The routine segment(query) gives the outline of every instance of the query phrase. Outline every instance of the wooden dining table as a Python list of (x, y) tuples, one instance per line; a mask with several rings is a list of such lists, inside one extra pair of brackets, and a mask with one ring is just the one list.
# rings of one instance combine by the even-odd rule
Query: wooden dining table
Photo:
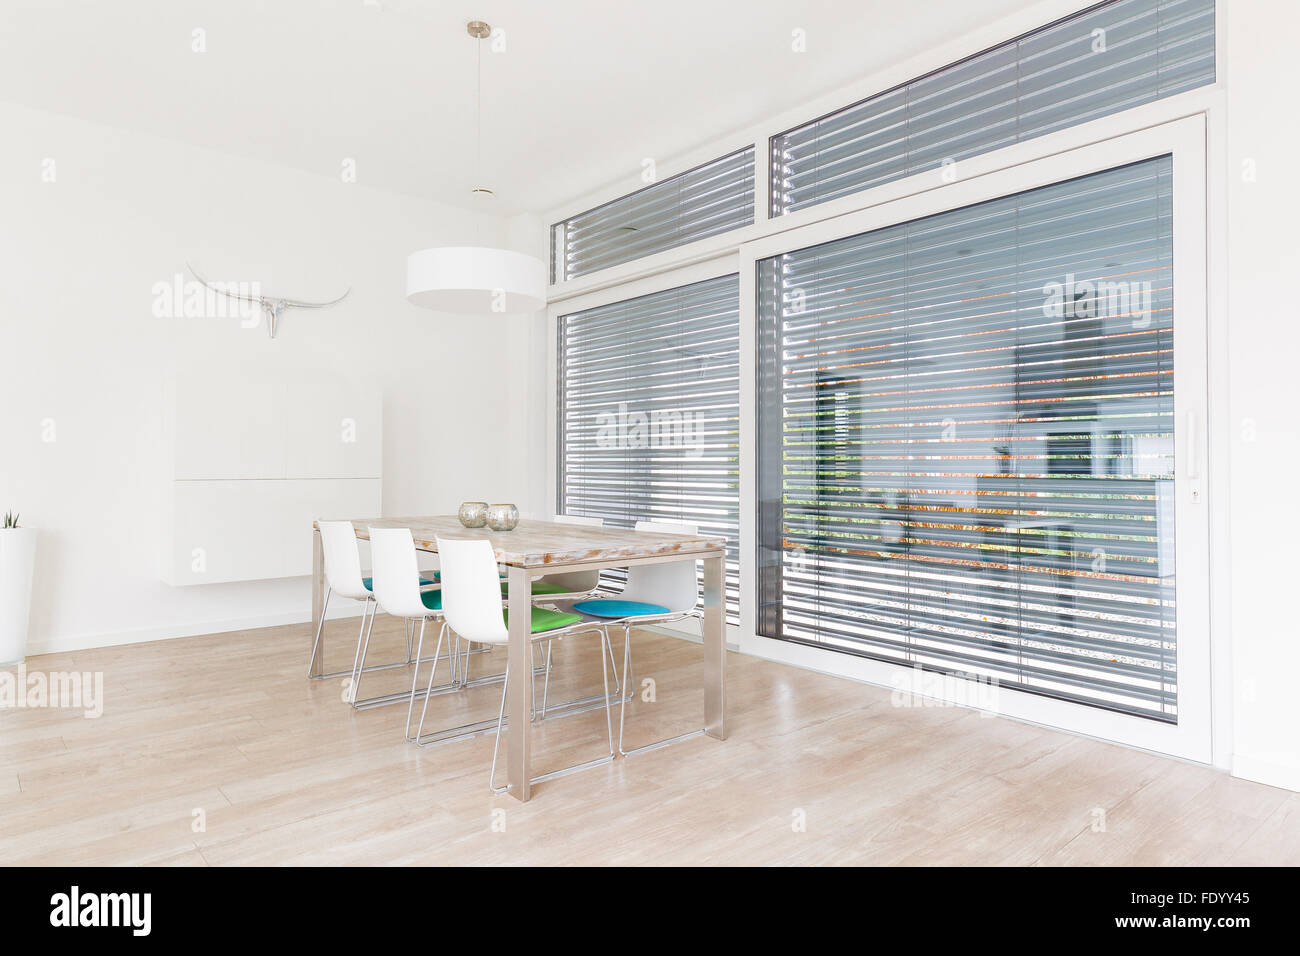
[[(410, 528), (417, 551), (437, 554), (437, 537), (490, 541), (499, 564), (507, 568), (508, 666), (512, 674), (530, 673), (532, 579), (541, 575), (624, 567), (695, 559), (703, 563), (704, 733), (716, 739), (725, 739), (725, 622), (724, 583), (725, 541), (722, 537), (662, 533), (524, 519), (511, 532), (464, 528), (454, 514), (376, 519), (351, 519), (359, 539), (369, 539), (369, 528)], [(511, 795), (524, 802), (532, 796), (531, 749), (532, 680), (512, 680), (507, 690), (507, 772)], [(313, 524), (313, 550), (312, 635), (320, 621), (325, 591), (323, 551), (319, 532)], [(315, 665), (324, 659), (324, 634)]]

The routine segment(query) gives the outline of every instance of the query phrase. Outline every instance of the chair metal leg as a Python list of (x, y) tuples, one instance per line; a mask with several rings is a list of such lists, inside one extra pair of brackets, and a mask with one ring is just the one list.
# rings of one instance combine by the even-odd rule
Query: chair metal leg
[[(431, 684), (426, 690), (426, 703), (414, 741), (419, 747), (424, 748), (454, 741), (467, 739), (494, 732), (497, 721), (493, 718), (426, 733), (422, 730), (429, 697), (462, 691), (466, 685), (451, 677), (446, 684), (436, 688), (432, 686), (433, 675), (431, 674)], [(469, 642), (464, 642), (443, 623), (448, 635), (448, 660), (453, 663), (458, 657), (463, 668), (469, 655), (489, 651), (487, 647), (471, 651)], [(476, 679), (473, 683), (477, 685), (504, 681), (504, 673)], [(463, 644), (463, 650), (455, 646)]]
[(367, 627), (367, 613), (369, 609), (369, 600), (363, 608), (361, 624), (351, 672), (351, 684), (349, 688), (349, 700), (355, 700), (355, 687), (359, 679), (358, 672), (363, 662), (363, 655), (362, 651), (363, 641)]
[[(533, 777), (530, 783), (541, 783), (587, 769), (612, 762), (615, 756), (612, 729), (612, 717), (604, 641), (603, 637), (600, 652), (605, 693), (605, 703), (607, 722), (607, 737), (609, 750), (607, 755)], [(491, 792), (497, 795), (504, 794), (510, 790), (510, 786), (496, 787), (495, 782), (495, 770), (498, 758), (509, 676), (509, 665), (504, 683), (501, 705), (498, 717), (489, 785)], [(600, 629), (596, 629), (598, 633), (605, 634)]]
[[(447, 629), (447, 625), (444, 621), (439, 633), (438, 645), (436, 650), (423, 705), (421, 716), (416, 736), (412, 739), (409, 735), (409, 717), (408, 720), (408, 740), (418, 740), (423, 734), (423, 728), (432, 691), (434, 686), (438, 659)], [(454, 682), (449, 686), (455, 687)], [(414, 698), (413, 690), (412, 705)]]
[(328, 586), (323, 601), (311, 655), (309, 659), (308, 678), (312, 680), (321, 680), (328, 676), (339, 676), (337, 675), (319, 675), (313, 676), (312, 671), (314, 667), (320, 643), (322, 631), (328, 605), (333, 588)]
[(496, 728), (496, 733), (489, 782), (491, 792), (495, 794), (506, 793), (509, 789), (508, 785), (498, 789), (495, 785), (495, 771), (499, 750), (509, 679), (509, 666), (507, 662), (500, 707)]
[(607, 737), (610, 759), (614, 759), (614, 747), (609, 682), (609, 669), (607, 665), (606, 651), (610, 649), (607, 629), (601, 629), (600, 638), (602, 646), (601, 651), (602, 676), (605, 695), (605, 704), (607, 727)]
[[(418, 678), (419, 667), (418, 663), (412, 675), (412, 680), (405, 734), (408, 741), (413, 739), (409, 732)], [(422, 619), (417, 649), (417, 660), (422, 654), (422, 650), (426, 621)], [(433, 668), (436, 672), (437, 658), (437, 650), (434, 655)], [(409, 658), (409, 635), (408, 637), (408, 660)]]
[(625, 676), (625, 681), (630, 681), (630, 686), (635, 686), (636, 681), (635, 676), (635, 672), (632, 666), (632, 658), (630, 646), (630, 635), (631, 625), (626, 622), (624, 626), (625, 632), (625, 650), (626, 662), (628, 670)]
[[(598, 694), (571, 700), (551, 708), (548, 701), (550, 660), (544, 667), (548, 670), (547, 680), (544, 684), (543, 702), (538, 719), (543, 720), (549, 717), (565, 717), (588, 712), (604, 705), (604, 697)], [(602, 625), (590, 629), (605, 635), (606, 642), (603, 648), (608, 650), (608, 658), (609, 666), (614, 678), (614, 693), (617, 698), (623, 693), (623, 686), (618, 673), (618, 669), (612, 650), (612, 642), (609, 642), (607, 625)], [(574, 633), (585, 633), (583, 630)]]
[[(460, 687), (465, 688), (498, 683), (504, 679), (504, 672), (473, 678), (469, 677), (469, 662), (471, 657), (482, 654), (490, 654), (492, 650), (491, 646), (484, 645), (475, 649), (474, 642), (466, 641), (464, 650), (461, 655), (463, 662), (463, 675), (459, 682)], [(534, 674), (542, 672), (542, 667), (532, 667)]]
[[(401, 702), (408, 701), (408, 732), (411, 706), (416, 690), (420, 665), (429, 659), (422, 658), (422, 642), (414, 658), (409, 661), (361, 668), (365, 672), (415, 665), (411, 690), (379, 695), (361, 700), (356, 693), (360, 682), (360, 670), (353, 686), (351, 704), (355, 710), (366, 710)], [(363, 665), (374, 621), (374, 615), (372, 614), (360, 660)], [(413, 637), (415, 630), (414, 619), (410, 619)], [(423, 628), (426, 619), (422, 619), (421, 628)]]
[[(620, 716), (619, 752), (623, 757), (662, 748), (674, 743), (704, 735), (706, 731), (703, 727), (699, 729), (657, 741), (629, 750), (624, 749), (623, 743), (624, 737), (624, 726), (625, 704), (630, 695), (624, 697), (624, 703), (621, 708)], [(630, 625), (625, 624), (625, 648), (624, 675), (625, 687), (627, 681), (631, 660), (630, 637)], [(703, 616), (699, 617), (701, 632), (701, 640), (703, 644)]]
[[(360, 633), (358, 640), (358, 655), (354, 662), (353, 679), (349, 697), (353, 707), (357, 705), (359, 685), (365, 669), (365, 660), (368, 650), (368, 646), (373, 628), (374, 616), (370, 616), (369, 627), (366, 623), (366, 616), (363, 610), (361, 631), (364, 636), (364, 641)], [(366, 607), (370, 606), (369, 600)]]
[[(332, 587), (327, 587), (318, 624), (311, 657), (309, 661), (308, 678), (316, 681), (347, 676), (352, 677), (354, 686), (359, 680), (359, 671), (363, 670), (367, 673), (404, 667), (412, 664), (411, 647), (414, 630), (413, 622), (407, 620), (406, 627), (407, 654), (404, 661), (361, 667), (363, 637), (359, 635), (353, 663), (350, 669), (314, 675), (310, 671), (315, 664), (321, 642), (325, 617), (332, 592)], [(374, 616), (377, 612), (377, 606), (372, 597), (368, 597), (363, 608), (361, 628), (373, 627)]]
[(549, 687), (549, 680), (551, 672), (552, 662), (552, 649), (553, 641), (547, 641), (544, 684), (542, 700), (540, 711), (541, 718), (544, 719), (545, 717)]
[[(630, 663), (630, 627), (625, 623), (624, 628), (624, 653), (623, 686), (627, 688)], [(623, 694), (620, 706), (619, 754), (627, 756), (623, 748), (625, 716), (627, 695)]]
[(621, 685), (618, 678), (617, 668), (612, 649), (612, 642), (609, 641), (607, 626), (604, 630), (606, 647), (608, 651), (608, 658), (611, 669), (614, 673), (615, 679), (615, 693), (621, 693)]

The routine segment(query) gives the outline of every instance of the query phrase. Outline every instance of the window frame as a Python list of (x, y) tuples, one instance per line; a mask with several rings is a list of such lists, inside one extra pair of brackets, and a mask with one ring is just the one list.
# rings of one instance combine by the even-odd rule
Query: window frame
[[(561, 470), (559, 394), (562, 383), (559, 377), (560, 360), (559, 349), (559, 322), (562, 317), (610, 305), (615, 305), (662, 292), (669, 292), (716, 279), (727, 278), (738, 279), (735, 269), (731, 269), (698, 278), (672, 282), (666, 286), (604, 300), (588, 306), (560, 308), (548, 314), (548, 326), (550, 330), (550, 348), (554, 353), (555, 382), (547, 397), (554, 410), (549, 415), (553, 437), (548, 461), (554, 463), (548, 478), (549, 505), (556, 513), (560, 513), (560, 476)], [(728, 628), (733, 628), (730, 609), (730, 587), (726, 579), (730, 573), (731, 562), (729, 556), (724, 563), (724, 620)], [(741, 498), (738, 492), (736, 539), (737, 553), (743, 547), (739, 531)], [(739, 414), (739, 397), (745, 386), (737, 368), (737, 414)], [(737, 579), (737, 620), (740, 612), (739, 605), (744, 601), (740, 594), (740, 584)], [(698, 626), (688, 625), (686, 631), (698, 637)], [(737, 463), (737, 485), (740, 480), (739, 467)], [(737, 287), (737, 311), (739, 308), (739, 291)], [(664, 517), (664, 521), (676, 521), (671, 517)], [(739, 559), (735, 566), (739, 570)]]
[[(596, 206), (571, 215), (548, 225), (548, 246), (550, 253), (548, 265), (549, 284), (554, 285), (575, 281), (589, 275), (597, 275), (623, 265), (634, 263), (660, 255), (667, 255), (682, 247), (703, 243), (718, 236), (726, 236), (748, 227), (742, 226), (719, 232), (691, 243), (679, 243), (659, 252), (634, 257), (622, 263), (585, 273), (577, 277), (555, 279), (560, 265), (556, 240), (557, 230), (563, 227), (566, 233), (571, 222), (575, 219), (601, 212), (610, 206), (649, 191), (717, 164), (721, 164), (747, 153), (751, 159), (751, 180), (757, 177), (759, 158), (752, 145), (746, 144), (734, 150), (672, 175), (657, 179), (653, 182), (610, 199)], [(757, 211), (751, 205), (749, 227), (757, 220)]]
[[(868, 681), (925, 696), (945, 696), (960, 702), (987, 698), (986, 687), (960, 677), (936, 678), (935, 673), (758, 634), (755, 585), (757, 581), (757, 302), (756, 263), (766, 258), (1171, 153), (1174, 169), (1175, 395), (1175, 483), (1179, 706), (1179, 723), (1169, 724), (1006, 688), (996, 694), (997, 713), (1207, 763), (1212, 759), (1209, 537), (1208, 513), (1201, 503), (1207, 497), (1205, 434), (1208, 418), (1206, 249), (1206, 125), (1204, 117), (1192, 116), (1061, 152), (949, 185), (945, 191), (910, 196), (745, 244), (739, 251), (741, 286), (741, 379), (751, 405), (741, 413), (742, 563), (742, 625), (739, 646), (742, 653), (823, 670), (828, 654), (848, 659), (841, 669)], [(1188, 469), (1188, 415), (1192, 433), (1200, 436), (1195, 452), (1198, 467)]]
[[(546, 325), (548, 382), (546, 394), (547, 429), (546, 498), (549, 507), (554, 508), (558, 500), (558, 459), (559, 321), (561, 316), (673, 289), (736, 273), (736, 254), (729, 253), (702, 261), (658, 272), (652, 275), (549, 303), (547, 308)], [(740, 606), (741, 621), (744, 622), (746, 582), (743, 576), (745, 540), (745, 497), (742, 490), (739, 503), (741, 509), (739, 545), (741, 553)], [(743, 445), (745, 404), (747, 383), (744, 377), (745, 359), (741, 354), (740, 396), (741, 436)], [(698, 627), (688, 622), (663, 626), (698, 640)], [(738, 627), (728, 623), (726, 627), (728, 644), (735, 644), (738, 639)], [(739, 482), (744, 483), (743, 457)], [(743, 314), (739, 319), (742, 330), (745, 322)], [(743, 330), (740, 343), (743, 350)]]
[[(1045, 34), (1073, 20), (1080, 19), (1122, 0), (1094, 0), (1094, 2), (1078, 7), (1015, 35), (1004, 38), (857, 100), (820, 113), (773, 133), (767, 140), (767, 203), (765, 214), (768, 219), (778, 220), (802, 211), (776, 212), (771, 189), (777, 142), (779, 138), (842, 114), (851, 112), (876, 101), (882, 101), (891, 94), (905, 91), (914, 84), (925, 82), (981, 58), (1018, 46), (1023, 41)], [(1217, 86), (1222, 60), (1222, 48), (1219, 41), (1221, 18), (1217, 5), (1225, 0), (1212, 0), (1215, 7), (1215, 80), (1192, 88), (1191, 93)], [(869, 187), (851, 191), (845, 198), (850, 198), (880, 187)], [(958, 162), (962, 164), (996, 150), (986, 150)], [(942, 174), (942, 170), (934, 170), (930, 173), (915, 173), (900, 178), (906, 179), (919, 175)], [(1132, 108), (1105, 114), (1100, 119), (1129, 112)], [(1027, 142), (1050, 133), (1031, 135), (1021, 142)], [(1068, 124), (1063, 130), (1083, 125), (1082, 121)], [(815, 202), (802, 208), (813, 208), (823, 203)]]
[[(1236, 173), (1236, 161), (1226, 154), (1226, 88), (1229, 66), (1223, 15), (1216, 29), (1216, 82), (962, 161), (955, 184), (923, 173), (771, 219), (768, 174), (755, 175), (756, 220), (753, 225), (548, 288), (545, 395), (546, 502), (555, 502), (556, 451), (557, 315), (733, 272), (741, 276), (740, 513), (741, 569), (741, 626), (728, 628), (728, 644), (748, 654), (890, 688), (898, 675), (865, 668), (860, 660), (834, 651), (807, 648), (798, 655), (787, 654), (788, 642), (755, 638), (753, 559), (756, 524), (753, 445), (755, 420), (753, 295), (745, 290), (754, 278), (739, 262), (742, 246), (825, 221), (950, 188), (970, 180), (1186, 118), (1202, 121), (1207, 228), (1200, 237), (1208, 253), (1204, 293), (1208, 298), (1208, 391), (1211, 411), (1203, 429), (1206, 450), (1228, 446), (1235, 431), (1228, 407), (1226, 237), (1228, 178)], [(752, 143), (762, 156), (772, 135), (832, 111), (1087, 8), (1081, 0), (1042, 0), (999, 20), (724, 137), (715, 138), (658, 166), (662, 176), (673, 175)], [(1206, 485), (1216, 493), (1205, 495), (1211, 534), (1220, 545), (1210, 556), (1209, 611), (1205, 624), (1210, 630), (1213, 766), (1230, 770), (1233, 758), (1233, 686), (1230, 623), (1231, 569), (1225, 541), (1228, 531), (1228, 460), (1204, 453)], [(540, 242), (549, 250), (550, 224), (635, 190), (640, 169), (630, 169), (624, 180), (589, 192), (549, 210), (540, 220)], [(1049, 715), (1037, 718), (1039, 723), (1071, 729)], [(683, 630), (680, 635), (696, 641), (699, 636)]]

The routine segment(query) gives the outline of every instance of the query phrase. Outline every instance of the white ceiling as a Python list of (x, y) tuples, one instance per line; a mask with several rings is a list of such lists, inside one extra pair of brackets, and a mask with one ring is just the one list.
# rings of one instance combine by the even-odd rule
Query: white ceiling
[[(1023, 0), (585, 0), (0, 0), (0, 99), (337, 177), (345, 158), (355, 158), (359, 183), (463, 205), (477, 180), (494, 187), (498, 212), (542, 211), (603, 185), (625, 179), (635, 189), (644, 156), (664, 160), (828, 92), (1030, 3)], [(475, 176), (473, 142), (475, 42), (465, 35), (464, 22), (475, 17), (505, 29), (505, 52), (483, 51), (483, 168)], [(807, 53), (791, 52), (793, 29), (806, 30)], [(192, 30), (206, 30), (206, 53), (191, 52)]]

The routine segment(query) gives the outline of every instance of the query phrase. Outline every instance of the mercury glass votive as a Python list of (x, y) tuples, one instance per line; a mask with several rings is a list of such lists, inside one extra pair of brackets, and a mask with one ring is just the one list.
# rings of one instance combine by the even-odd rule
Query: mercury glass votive
[(514, 529), (519, 521), (519, 512), (515, 504), (493, 504), (487, 508), (486, 520), (489, 527), (496, 531), (509, 531)]
[(488, 522), (489, 503), (479, 501), (470, 501), (461, 503), (458, 512), (458, 518), (461, 524), (467, 528), (481, 528)]

